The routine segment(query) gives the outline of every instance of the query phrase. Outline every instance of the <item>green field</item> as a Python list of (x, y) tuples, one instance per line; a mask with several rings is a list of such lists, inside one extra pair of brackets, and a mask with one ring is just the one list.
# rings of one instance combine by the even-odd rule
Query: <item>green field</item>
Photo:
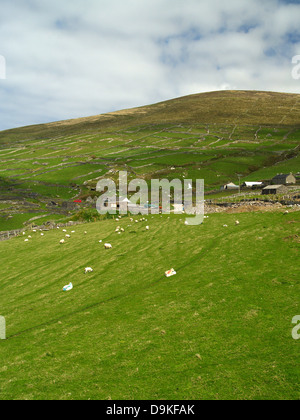
[[(0, 314), (6, 317), (8, 339), (0, 342), (0, 399), (257, 399), (300, 399), (300, 342), (291, 339), (292, 318), (299, 313), (299, 233), (300, 213), (247, 213), (236, 215), (222, 214), (212, 215), (199, 226), (185, 226), (181, 216), (147, 216), (148, 222), (131, 223), (126, 216), (119, 222), (111, 220), (76, 226), (64, 245), (58, 243), (65, 235), (59, 230), (50, 231), (42, 238), (38, 232), (25, 244), (24, 236), (0, 243), (1, 263)], [(176, 276), (166, 278), (163, 273), (172, 267), (178, 272)], [(75, 284), (72, 291), (63, 293), (62, 288), (71, 281)], [(114, 231), (117, 225), (123, 226), (126, 232), (119, 235)], [(103, 242), (110, 242), (114, 249), (104, 250)], [(83, 274), (88, 265), (95, 270), (90, 274)], [(241, 225), (234, 225), (237, 217)]]
[[(292, 318), (299, 314), (299, 282), (300, 212), (284, 208), (278, 211), (210, 214), (200, 226), (185, 226), (184, 215), (147, 215), (147, 221), (131, 222), (127, 215), (118, 222), (111, 216), (100, 216), (88, 198), (95, 198), (97, 181), (102, 178), (117, 180), (119, 170), (128, 171), (128, 180), (140, 178), (149, 182), (153, 179), (204, 179), (207, 199), (238, 202), (243, 196), (231, 198), (232, 191), (220, 192), (220, 186), (228, 182), (269, 180), (278, 173), (300, 173), (300, 95), (265, 92), (223, 91), (189, 96), (139, 108), (74, 120), (8, 130), (0, 133), (0, 231), (27, 227), (26, 234), (0, 243), (0, 313), (7, 321), (7, 340), (0, 340), (0, 400), (17, 399), (114, 399), (178, 400), (231, 399), (300, 399), (300, 342), (292, 338)], [(41, 233), (31, 231), (32, 225), (52, 221), (63, 223), (70, 221), (88, 222), (68, 229), (69, 239), (61, 228)], [(178, 273), (167, 279), (164, 272), (173, 267)], [(61, 288), (72, 281), (74, 289), (64, 293)], [(112, 243), (112, 250), (103, 249), (105, 241)], [(119, 235), (114, 230), (118, 225), (126, 231)], [(85, 275), (84, 267), (93, 267), (93, 272)], [(246, 197), (256, 199), (257, 190)], [(79, 205), (72, 202), (79, 199), (84, 201)]]

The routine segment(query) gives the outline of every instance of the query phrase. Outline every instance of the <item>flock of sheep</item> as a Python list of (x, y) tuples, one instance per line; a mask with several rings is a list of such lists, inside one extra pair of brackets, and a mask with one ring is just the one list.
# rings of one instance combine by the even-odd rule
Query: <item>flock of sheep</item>
[[(67, 233), (67, 229), (62, 229), (62, 231), (65, 235), (65, 238), (61, 239), (59, 243), (62, 245), (65, 244), (67, 239), (71, 238), (71, 235)], [(114, 232), (120, 235), (126, 231), (122, 226), (117, 226)], [(165, 277), (169, 277), (176, 274), (176, 272), (173, 268), (165, 272)], [(147, 222), (147, 219), (143, 218), (137, 219), (130, 218), (131, 223)], [(69, 291), (73, 289), (73, 284), (71, 283), (68, 285), (64, 286), (63, 291)], [(84, 270), (85, 274), (92, 273), (94, 268), (90, 267), (86, 267)], [(112, 249), (112, 243), (104, 243), (104, 249)], [(25, 242), (29, 242), (32, 237), (33, 236), (29, 235), (25, 240)], [(122, 217), (120, 216), (114, 220), (118, 223)], [(149, 232), (150, 227), (148, 225), (144, 228)], [(38, 231), (33, 228), (32, 233), (36, 234)], [(237, 219), (234, 225), (239, 225), (240, 223)], [(40, 235), (43, 236), (45, 235), (40, 228)], [(75, 234), (74, 229), (70, 234)], [(228, 227), (228, 225), (224, 224), (223, 227)], [(26, 234), (24, 231), (23, 233), (24, 237)], [(87, 235), (87, 233), (85, 230), (84, 234)], [(210, 216), (205, 216), (203, 217), (207, 218)], [(127, 227), (131, 227), (130, 223)], [(59, 225), (56, 229), (60, 229)], [(101, 239), (98, 243), (102, 243)]]

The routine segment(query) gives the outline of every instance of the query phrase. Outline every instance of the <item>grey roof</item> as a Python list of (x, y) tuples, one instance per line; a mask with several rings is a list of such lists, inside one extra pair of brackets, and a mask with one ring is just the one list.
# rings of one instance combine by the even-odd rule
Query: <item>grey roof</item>
[(277, 179), (286, 178), (290, 176), (293, 176), (293, 174), (291, 173), (287, 174), (277, 174), (277, 175), (272, 178), (274, 179), (276, 179), (279, 178)]
[(283, 187), (283, 185), (269, 185), (264, 188), (265, 189), (277, 189), (281, 187)]

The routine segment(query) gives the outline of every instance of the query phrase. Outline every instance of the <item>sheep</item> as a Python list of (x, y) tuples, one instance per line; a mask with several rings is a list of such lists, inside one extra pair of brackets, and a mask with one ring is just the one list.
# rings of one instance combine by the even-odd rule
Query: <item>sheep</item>
[(63, 232), (66, 233), (68, 231), (65, 229), (63, 229)]
[(146, 226), (146, 230), (149, 230), (150, 229), (149, 226)]
[(24, 243), (25, 242), (29, 242), (29, 239), (25, 239)]
[(71, 237), (68, 233), (66, 236), (65, 234), (66, 238), (70, 238)]
[(100, 240), (99, 243), (102, 243), (102, 240)]
[(31, 239), (32, 238), (29, 234), (28, 238)]
[(85, 270), (85, 274), (93, 272), (93, 269), (90, 267), (86, 267)]
[(41, 233), (41, 236), (44, 236), (44, 233)]
[(236, 219), (235, 225), (239, 225), (241, 223), (237, 220)]
[(119, 229), (122, 231), (120, 232), (125, 232), (124, 228)]
[(109, 243), (105, 243), (104, 245), (105, 249), (111, 249), (112, 247), (113, 246)]
[(60, 244), (64, 244), (65, 242), (65, 240), (63, 238), (61, 241), (60, 239)]
[(223, 227), (228, 227), (228, 225), (226, 224), (224, 224)]
[(87, 235), (87, 231), (85, 231), (84, 234)]
[(71, 231), (72, 234), (76, 233), (74, 232), (76, 231)]

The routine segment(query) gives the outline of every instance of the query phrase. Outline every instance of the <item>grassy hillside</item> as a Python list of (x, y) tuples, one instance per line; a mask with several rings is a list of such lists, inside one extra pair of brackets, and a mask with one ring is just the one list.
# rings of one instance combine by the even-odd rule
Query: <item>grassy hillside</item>
[[(0, 243), (1, 262), (0, 273), (0, 314), (6, 317), (8, 341), (0, 341), (0, 399), (215, 399), (299, 399), (299, 343), (291, 339), (292, 318), (299, 313), (299, 264), (299, 213), (247, 213), (239, 215), (240, 226), (235, 225), (236, 215), (211, 215), (202, 226), (188, 227), (180, 216), (148, 217), (148, 222), (130, 223), (126, 216), (119, 222), (108, 220), (75, 228), (76, 232), (62, 245), (58, 242), (65, 236), (60, 230), (50, 231), (43, 238), (37, 232), (27, 244), (22, 237)], [(177, 272), (176, 277), (164, 278), (164, 272), (173, 266)], [(99, 240), (112, 242), (113, 250), (105, 250)], [(61, 290), (71, 280), (75, 288), (68, 293)], [(126, 232), (118, 236), (114, 231), (118, 223)], [(95, 271), (87, 276), (83, 269), (90, 265)]]
[[(156, 178), (204, 179), (206, 192), (218, 189), (227, 182), (238, 182), (238, 174), (242, 175), (241, 181), (268, 179), (280, 172), (299, 172), (300, 116), (300, 95), (265, 92), (221, 91), (188, 96), (144, 107), (87, 118), (8, 130), (0, 133), (0, 230), (5, 230), (7, 226), (21, 227), (17, 220), (30, 219), (38, 214), (56, 218), (63, 214), (69, 218), (69, 211), (63, 212), (61, 205), (65, 201), (72, 201), (76, 198), (86, 199), (101, 177), (115, 177), (118, 170), (127, 170), (130, 178), (140, 177), (148, 180)], [(51, 200), (56, 201), (57, 207), (48, 207)]]

